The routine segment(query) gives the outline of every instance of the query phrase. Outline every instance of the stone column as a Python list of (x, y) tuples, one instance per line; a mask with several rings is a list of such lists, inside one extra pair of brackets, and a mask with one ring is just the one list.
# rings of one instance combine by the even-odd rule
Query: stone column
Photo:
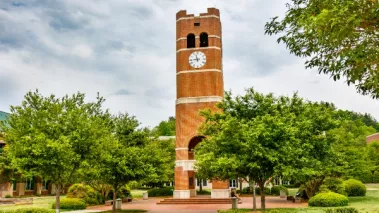
[(229, 198), (231, 193), (231, 190), (229, 188), (229, 182), (227, 181), (221, 181), (213, 180), (212, 183), (211, 198)]
[(196, 196), (195, 175), (195, 173), (193, 167), (195, 160), (178, 160), (176, 161), (175, 174), (175, 188), (174, 192), (173, 197), (179, 199), (183, 199), (192, 197)]
[(35, 182), (35, 187), (34, 191), (35, 195), (41, 195), (42, 189), (42, 181), (40, 177), (36, 177)]
[(8, 195), (13, 196), (13, 184), (10, 182), (4, 182), (6, 183), (1, 183), (0, 186), (0, 198), (4, 198)]
[(22, 196), (25, 195), (25, 182), (19, 182), (17, 183), (16, 184), (16, 191), (18, 196)]

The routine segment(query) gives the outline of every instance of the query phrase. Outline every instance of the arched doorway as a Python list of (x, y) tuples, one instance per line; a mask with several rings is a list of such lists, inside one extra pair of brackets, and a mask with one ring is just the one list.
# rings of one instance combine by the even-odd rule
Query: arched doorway
[(202, 136), (197, 136), (193, 137), (189, 142), (188, 147), (188, 159), (191, 160), (195, 160), (195, 155), (194, 150), (197, 144), (198, 144), (206, 137)]
[[(206, 138), (203, 136), (193, 136), (188, 142), (187, 148), (177, 148), (177, 151), (181, 151), (182, 155), (186, 155), (186, 159), (176, 161), (175, 174), (175, 185), (174, 198), (188, 198), (196, 196), (196, 188), (197, 184), (196, 179), (196, 172), (194, 168), (195, 161), (196, 163), (194, 148)], [(209, 182), (208, 186), (211, 191), (211, 198), (226, 198), (230, 196), (229, 181), (215, 181), (205, 180)]]

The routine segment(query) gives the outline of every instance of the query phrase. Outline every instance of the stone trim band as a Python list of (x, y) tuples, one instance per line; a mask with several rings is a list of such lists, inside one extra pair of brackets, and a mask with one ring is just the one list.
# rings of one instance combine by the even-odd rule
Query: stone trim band
[(197, 103), (210, 102), (221, 102), (223, 99), (223, 97), (217, 96), (202, 96), (198, 97), (188, 97), (180, 98), (176, 100), (176, 105), (181, 104)]
[(220, 17), (215, 15), (206, 15), (204, 16), (195, 16), (197, 17), (193, 16), (187, 17), (182, 17), (176, 20), (176, 22), (183, 20), (191, 19), (200, 18), (215, 18), (220, 19)]
[(210, 49), (214, 49), (221, 50), (221, 48), (216, 46), (208, 46), (210, 47), (205, 47), (191, 48), (183, 48), (176, 51), (177, 53), (183, 51), (195, 50)]
[(174, 149), (177, 151), (178, 150), (189, 150), (189, 148), (187, 147), (182, 147)]
[(201, 69), (199, 70), (186, 70), (180, 71), (176, 73), (178, 75), (188, 73), (192, 73), (207, 72), (222, 72), (221, 70), (217, 69)]
[[(221, 37), (216, 35), (208, 35), (208, 38), (216, 38), (221, 39)], [(185, 40), (188, 38), (186, 37), (180, 37), (180, 38), (175, 41)], [(199, 36), (194, 37), (197, 39), (201, 37)]]

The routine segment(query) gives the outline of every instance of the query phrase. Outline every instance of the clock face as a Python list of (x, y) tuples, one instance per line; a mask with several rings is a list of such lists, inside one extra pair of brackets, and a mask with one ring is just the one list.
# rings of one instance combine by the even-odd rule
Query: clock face
[(205, 65), (206, 61), (206, 56), (203, 52), (197, 51), (195, 52), (193, 52), (189, 57), (189, 64), (194, 68), (199, 68)]

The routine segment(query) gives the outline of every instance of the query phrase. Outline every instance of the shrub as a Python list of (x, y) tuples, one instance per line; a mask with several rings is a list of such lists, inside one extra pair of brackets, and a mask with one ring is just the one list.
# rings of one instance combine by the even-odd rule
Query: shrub
[(7, 198), (12, 198), (12, 195), (8, 194), (4, 197)]
[[(64, 198), (60, 200), (60, 209), (80, 210), (85, 209), (86, 207), (86, 205), (84, 201), (78, 198)], [(56, 207), (56, 205), (55, 200), (52, 205), (52, 208), (55, 209)]]
[[(117, 193), (117, 195), (116, 193), (117, 198), (122, 198), (120, 199), (127, 197), (132, 197), (132, 195), (130, 189), (128, 185), (124, 185), (126, 186), (121, 187)], [(113, 190), (110, 190), (108, 194), (108, 198), (109, 200), (113, 200)]]
[(164, 188), (152, 189), (148, 190), (148, 196), (150, 197), (167, 196), (172, 196), (173, 194), (173, 188), (171, 187), (168, 187)]
[(52, 213), (56, 212), (54, 210), (39, 208), (25, 208), (25, 209), (9, 210), (0, 210), (0, 213)]
[(340, 208), (326, 209), (326, 211), (325, 209), (326, 213), (358, 213), (360, 212), (356, 209), (351, 207), (347, 208)]
[[(241, 194), (253, 194), (253, 191), (249, 188), (251, 187), (246, 187), (242, 190)], [(271, 192), (269, 188), (265, 187), (265, 195), (271, 195)], [(255, 188), (256, 194), (256, 195), (260, 195), (261, 194), (261, 190), (259, 187)]]
[(345, 192), (346, 192), (348, 196), (365, 196), (366, 192), (366, 187), (361, 181), (353, 179), (349, 179), (349, 180), (344, 181)]
[(79, 198), (83, 200), (87, 205), (97, 205), (101, 203), (102, 203), (102, 198), (101, 194), (88, 185), (78, 184), (74, 184), (68, 188), (67, 198)]
[(287, 188), (281, 185), (276, 185), (278, 186), (273, 186), (271, 189), (271, 195), (278, 196), (280, 195), (280, 191), (282, 190), (285, 191), (286, 196), (287, 194), (288, 196), (289, 192)]
[(326, 178), (321, 186), (320, 185), (319, 193), (323, 193), (331, 191), (339, 194), (346, 195), (344, 186), (343, 181), (342, 179), (336, 178)]
[(200, 195), (209, 195), (212, 193), (208, 190), (203, 190), (201, 191), (197, 190), (197, 194)]
[(320, 193), (311, 198), (308, 203), (309, 206), (322, 207), (330, 207), (347, 206), (348, 204), (348, 199), (346, 196), (333, 192), (329, 192), (325, 193)]
[(142, 186), (141, 185), (141, 184), (136, 181), (132, 181), (128, 183), (129, 188), (132, 189), (137, 189)]

